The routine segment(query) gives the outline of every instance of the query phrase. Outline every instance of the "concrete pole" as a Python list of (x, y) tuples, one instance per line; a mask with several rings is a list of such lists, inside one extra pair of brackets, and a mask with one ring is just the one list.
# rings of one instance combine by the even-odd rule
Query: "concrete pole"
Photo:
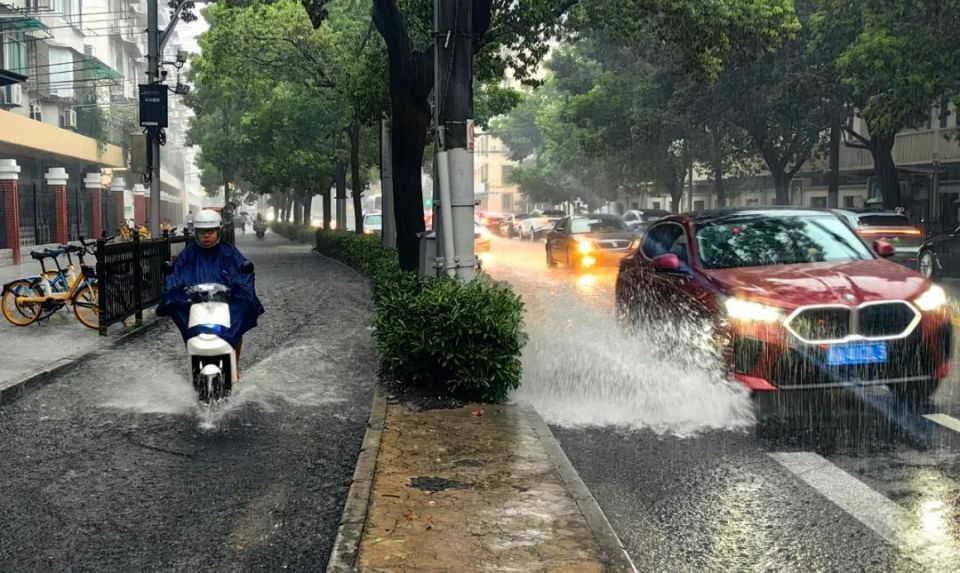
[[(148, 143), (150, 147), (150, 155), (152, 159), (150, 167), (150, 231), (152, 237), (160, 237), (161, 186), (160, 173), (160, 143), (159, 136), (160, 128), (150, 128), (148, 135)], [(149, 83), (153, 84), (159, 82), (160, 52), (159, 18), (158, 11), (158, 0), (147, 0), (148, 22), (147, 40), (148, 46), (148, 67), (147, 72)]]
[[(476, 264), (474, 249), (473, 124), (472, 64), (473, 60), (472, 3), (455, 0), (435, 0), (434, 20), (436, 33), (435, 52), (435, 69), (436, 121), (439, 137), (438, 161), (446, 167), (450, 194), (449, 207), (441, 206), (441, 213), (451, 212), (449, 221), (443, 221), (441, 233), (453, 233), (454, 265), (457, 278), (466, 282), (475, 276)], [(445, 186), (441, 180), (441, 190)]]
[(117, 220), (118, 229), (112, 229), (108, 231), (108, 235), (118, 232), (121, 225), (127, 221), (125, 206), (126, 183), (123, 177), (118, 177), (114, 176), (110, 185), (110, 192), (116, 205), (118, 222)]
[(394, 203), (391, 148), (391, 134), (386, 120), (381, 120), (381, 189), (382, 195), (381, 199), (382, 207), (381, 214), (383, 247), (391, 249), (396, 249), (396, 223), (394, 217)]

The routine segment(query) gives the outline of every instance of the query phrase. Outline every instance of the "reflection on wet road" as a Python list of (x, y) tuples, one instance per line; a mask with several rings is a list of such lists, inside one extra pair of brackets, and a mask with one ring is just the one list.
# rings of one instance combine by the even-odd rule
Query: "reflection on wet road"
[(668, 332), (649, 332), (626, 338), (618, 332), (614, 316), (615, 269), (598, 269), (586, 274), (545, 267), (544, 244), (497, 239), (485, 268), (492, 276), (509, 282), (525, 297), (531, 341), (524, 353), (524, 385), (513, 398), (532, 403), (552, 425), (568, 456), (592, 491), (641, 571), (955, 571), (960, 558), (960, 399), (955, 351), (954, 374), (943, 383), (932, 404), (920, 410), (899, 405), (883, 387), (816, 395), (794, 395), (761, 406), (759, 420), (749, 395), (725, 381), (709, 352), (676, 351), (662, 346), (705, 336), (693, 325), (672, 325)]

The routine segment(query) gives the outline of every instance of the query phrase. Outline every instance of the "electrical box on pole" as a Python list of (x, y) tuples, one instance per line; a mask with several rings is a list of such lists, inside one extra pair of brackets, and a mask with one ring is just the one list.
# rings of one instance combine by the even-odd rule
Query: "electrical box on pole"
[(143, 84), (139, 85), (139, 101), (140, 127), (160, 128), (168, 128), (168, 94), (167, 87), (163, 84), (158, 83), (156, 84)]

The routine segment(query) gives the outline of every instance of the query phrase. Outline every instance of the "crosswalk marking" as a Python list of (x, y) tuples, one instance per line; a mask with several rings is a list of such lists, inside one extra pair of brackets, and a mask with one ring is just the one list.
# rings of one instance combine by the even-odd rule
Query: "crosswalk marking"
[(767, 454), (797, 477), (812, 487), (819, 493), (893, 545), (901, 545), (911, 526), (910, 514), (903, 508), (822, 457), (814, 453), (808, 452), (788, 453), (784, 452)]
[(939, 414), (928, 414), (923, 416), (924, 418), (956, 432), (960, 432), (960, 420), (946, 414), (937, 413)]

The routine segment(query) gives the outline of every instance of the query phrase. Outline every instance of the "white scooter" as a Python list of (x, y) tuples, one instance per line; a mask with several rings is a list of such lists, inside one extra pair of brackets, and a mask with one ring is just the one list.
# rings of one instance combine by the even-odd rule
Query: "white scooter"
[(217, 283), (205, 283), (187, 287), (185, 291), (191, 303), (189, 311), (189, 328), (201, 326), (205, 327), (205, 331), (187, 340), (186, 345), (191, 367), (193, 384), (200, 401), (207, 404), (224, 400), (229, 397), (234, 384), (238, 381), (236, 351), (231, 345), (217, 334), (231, 327), (231, 316), (229, 303), (230, 289), (225, 285)]

